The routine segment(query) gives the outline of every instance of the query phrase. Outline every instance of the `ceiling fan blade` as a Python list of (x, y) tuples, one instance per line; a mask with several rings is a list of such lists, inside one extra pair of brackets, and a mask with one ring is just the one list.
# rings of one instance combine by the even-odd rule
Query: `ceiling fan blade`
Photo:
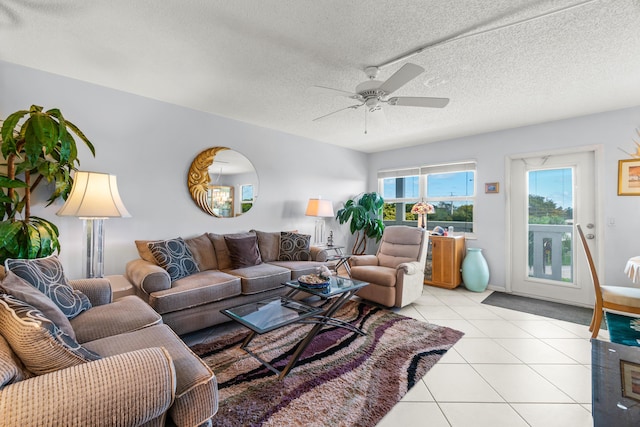
[(356, 109), (360, 107), (365, 104), (358, 104), (350, 106), (349, 106), (332, 112), (316, 118), (311, 121), (318, 121), (325, 118), (342, 111), (349, 109)]
[(311, 87), (310, 86), (309, 91), (316, 94), (327, 94), (337, 96), (342, 96), (354, 99), (360, 100), (361, 96), (356, 93), (328, 87), (315, 85)]
[(394, 97), (387, 100), (388, 104), (392, 105), (405, 106), (419, 107), (438, 108), (442, 108), (446, 106), (449, 102), (449, 98), (421, 97)]
[(407, 83), (412, 80), (425, 71), (423, 68), (415, 64), (407, 63), (386, 80), (379, 88), (387, 94), (389, 94), (395, 91)]

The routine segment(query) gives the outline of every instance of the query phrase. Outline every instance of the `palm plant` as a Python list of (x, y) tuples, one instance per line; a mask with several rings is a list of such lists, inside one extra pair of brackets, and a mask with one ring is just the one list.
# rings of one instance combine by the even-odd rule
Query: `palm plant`
[(356, 238), (351, 253), (354, 254), (365, 254), (367, 243), (367, 238), (375, 238), (378, 243), (382, 236), (385, 227), (382, 218), (382, 211), (384, 204), (383, 198), (376, 192), (362, 194), (358, 197), (346, 201), (344, 207), (338, 210), (336, 214), (336, 219), (342, 224), (350, 220), (350, 231)]
[(36, 258), (50, 255), (60, 250), (58, 228), (48, 220), (31, 215), (31, 195), (43, 180), (55, 185), (49, 197), (47, 206), (59, 198), (66, 199), (71, 189), (73, 182), (70, 171), (77, 170), (78, 163), (76, 143), (71, 132), (79, 136), (95, 157), (95, 150), (92, 144), (83, 133), (72, 123), (66, 120), (58, 109), (43, 110), (40, 106), (32, 105), (29, 110), (20, 110), (11, 114), (3, 121), (1, 129), (0, 150), (6, 162), (4, 172), (0, 174), (0, 262), (4, 263), (5, 258)]

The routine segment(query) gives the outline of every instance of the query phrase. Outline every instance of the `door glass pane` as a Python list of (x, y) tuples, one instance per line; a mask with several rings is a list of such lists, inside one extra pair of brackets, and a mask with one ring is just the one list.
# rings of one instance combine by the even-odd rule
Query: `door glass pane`
[(559, 169), (550, 169), (532, 170), (528, 172), (528, 276), (536, 278), (567, 283), (573, 283), (573, 257), (572, 248), (574, 192), (573, 187), (573, 168), (561, 168)]

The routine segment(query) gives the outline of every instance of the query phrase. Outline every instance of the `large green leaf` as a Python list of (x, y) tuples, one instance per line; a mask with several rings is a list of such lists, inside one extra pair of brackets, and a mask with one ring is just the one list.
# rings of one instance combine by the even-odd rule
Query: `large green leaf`
[(67, 120), (66, 123), (68, 128), (69, 128), (78, 136), (82, 139), (90, 150), (93, 156), (95, 157), (95, 149), (93, 145), (82, 131), (74, 124)]
[(5, 176), (0, 176), (0, 187), (5, 188), (24, 188), (28, 185), (26, 183), (18, 179), (11, 179)]
[(60, 250), (58, 228), (50, 222), (42, 218), (37, 217), (33, 217), (28, 221), (17, 221), (13, 222), (7, 221), (0, 222), (0, 262), (4, 263), (7, 258), (13, 258), (32, 259), (50, 255)]
[(28, 112), (27, 110), (21, 110), (16, 112), (9, 115), (4, 121), (2, 125), (1, 131), (2, 143), (2, 153), (5, 158), (8, 157), (9, 153), (15, 152), (16, 148), (16, 142), (14, 136), (14, 130), (18, 123)]
[(30, 119), (30, 124), (33, 128), (34, 133), (38, 141), (45, 150), (45, 153), (50, 153), (54, 148), (57, 143), (59, 134), (57, 122), (50, 116), (45, 113), (40, 112), (36, 113), (32, 113)]

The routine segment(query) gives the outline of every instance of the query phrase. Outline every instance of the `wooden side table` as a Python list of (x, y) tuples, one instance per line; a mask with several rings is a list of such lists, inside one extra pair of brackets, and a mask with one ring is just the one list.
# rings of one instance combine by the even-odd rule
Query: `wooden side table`
[(431, 263), (431, 268), (425, 266), (425, 278), (424, 283), (430, 285), (450, 289), (457, 287), (462, 283), (461, 268), (462, 261), (465, 253), (465, 240), (464, 236), (430, 236), (430, 253), (428, 256), (427, 263)]

